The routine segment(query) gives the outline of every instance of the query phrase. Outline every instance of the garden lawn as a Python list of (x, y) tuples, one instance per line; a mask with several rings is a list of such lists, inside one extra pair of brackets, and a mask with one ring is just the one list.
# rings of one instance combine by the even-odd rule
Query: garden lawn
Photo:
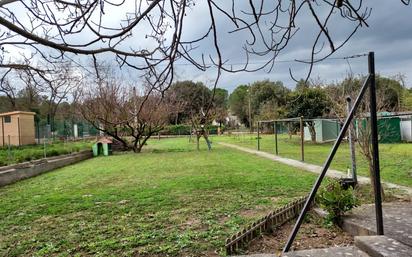
[[(412, 187), (412, 143), (400, 143), (398, 144), (379, 144), (380, 154), (381, 177), (385, 181)], [(323, 165), (331, 150), (333, 143), (316, 144), (309, 142), (304, 143), (305, 162), (319, 165)], [(301, 160), (300, 137), (294, 136), (290, 140), (288, 135), (283, 135), (278, 136), (278, 151), (280, 156), (283, 157)], [(242, 135), (222, 136), (212, 138), (216, 142), (226, 142), (253, 149), (257, 149), (257, 135), (241, 134)], [(348, 143), (342, 143), (331, 165), (331, 168), (346, 172), (351, 166), (350, 153)], [(274, 135), (262, 135), (260, 146), (262, 151), (274, 154), (275, 150)], [(356, 144), (357, 152), (357, 157), (358, 174), (368, 177), (368, 165), (359, 150), (359, 146)]]
[(108, 157), (98, 157), (11, 185), (0, 188), (0, 256), (158, 256), (177, 255), (181, 256), (224, 255), (224, 240), (230, 235), (257, 218), (280, 206), (308, 193), (315, 179), (313, 174), (302, 171), (255, 156), (215, 145), (213, 150), (208, 153), (203, 142), (201, 151), (195, 151), (195, 143), (189, 143), (187, 138), (173, 139), (151, 140), (142, 154), (127, 153)]
[(6, 147), (0, 147), (0, 166), (10, 165), (11, 164), (34, 160), (43, 158), (46, 151), (46, 157), (56, 156), (84, 150), (91, 150), (92, 141), (86, 140), (84, 141), (62, 142), (60, 141), (50, 142), (45, 145), (43, 144), (34, 145), (16, 146), (12, 146), (10, 150)]

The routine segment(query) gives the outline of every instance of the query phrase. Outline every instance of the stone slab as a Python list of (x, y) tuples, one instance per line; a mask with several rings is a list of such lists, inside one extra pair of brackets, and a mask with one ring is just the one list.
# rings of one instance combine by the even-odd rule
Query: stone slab
[(277, 255), (273, 254), (252, 254), (250, 255), (244, 255), (232, 256), (235, 257), (278, 257)]
[[(347, 247), (335, 247), (318, 249), (302, 250), (295, 251), (286, 253), (280, 256), (285, 257), (328, 257), (332, 256), (333, 257), (368, 257), (368, 255), (354, 246)], [(237, 257), (279, 257), (275, 254), (252, 254), (250, 255), (246, 255), (234, 256)]]
[(354, 246), (351, 246), (347, 247), (335, 247), (319, 249), (315, 249), (296, 251), (288, 253), (283, 254), (282, 257), (336, 257), (368, 257), (368, 255)]
[(368, 254), (372, 257), (408, 257), (412, 256), (412, 248), (397, 241), (391, 238), (384, 236), (356, 236), (355, 239), (355, 244), (358, 248), (362, 250)]
[[(402, 203), (383, 203), (384, 234), (387, 236), (412, 247), (412, 202), (406, 202)], [(353, 210), (351, 214), (344, 217), (342, 228), (347, 232), (354, 236), (376, 235), (376, 221), (374, 204), (369, 204), (367, 205), (363, 205)]]

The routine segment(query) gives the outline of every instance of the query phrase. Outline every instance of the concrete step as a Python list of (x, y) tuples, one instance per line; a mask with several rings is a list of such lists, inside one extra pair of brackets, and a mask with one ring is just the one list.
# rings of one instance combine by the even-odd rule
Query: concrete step
[(368, 255), (359, 249), (353, 246), (348, 246), (350, 247), (336, 247), (317, 249), (303, 250), (291, 252), (282, 255), (282, 257), (336, 257), (366, 257), (370, 256)]
[[(412, 247), (412, 203), (408, 202), (402, 203), (383, 203), (383, 210), (384, 232), (386, 237), (392, 238), (402, 243)], [(363, 205), (351, 211), (352, 213), (344, 218), (342, 229), (354, 236), (359, 236), (376, 235), (376, 221), (374, 205)]]
[(372, 257), (412, 257), (412, 247), (406, 245), (392, 238), (385, 236), (355, 236), (355, 245), (360, 249), (368, 254)]
[[(357, 248), (353, 246), (347, 247), (335, 247), (318, 249), (302, 250), (295, 251), (286, 253), (281, 256), (283, 257), (331, 257), (329, 256), (336, 257), (370, 257), (368, 255)], [(250, 255), (241, 255), (235, 257), (279, 257), (275, 254), (252, 254)]]

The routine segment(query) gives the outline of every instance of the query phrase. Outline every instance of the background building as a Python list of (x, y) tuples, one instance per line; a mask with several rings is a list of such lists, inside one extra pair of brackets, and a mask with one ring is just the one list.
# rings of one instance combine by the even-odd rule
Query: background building
[(0, 113), (0, 146), (13, 145), (20, 145), (35, 144), (35, 127), (34, 120), (35, 112), (12, 111), (14, 112)]

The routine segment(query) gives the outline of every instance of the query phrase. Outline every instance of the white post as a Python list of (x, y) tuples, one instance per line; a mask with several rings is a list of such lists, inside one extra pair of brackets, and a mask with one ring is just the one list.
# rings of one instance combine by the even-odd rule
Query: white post
[(77, 124), (73, 124), (73, 133), (74, 131), (73, 135), (74, 133), (74, 138), (77, 139), (78, 137), (78, 125)]

